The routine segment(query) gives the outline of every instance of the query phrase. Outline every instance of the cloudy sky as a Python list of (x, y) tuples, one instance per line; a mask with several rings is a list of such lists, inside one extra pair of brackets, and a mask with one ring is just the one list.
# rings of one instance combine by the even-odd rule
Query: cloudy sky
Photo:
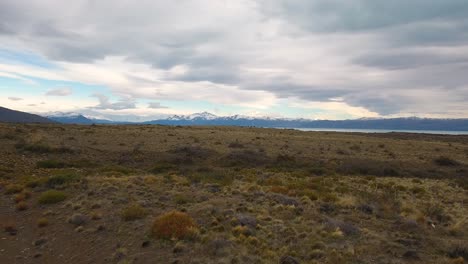
[(37, 113), (73, 111), (106, 118), (127, 119), (137, 116), (144, 120), (167, 114), (185, 114), (207, 111), (220, 115), (240, 114), (256, 116), (300, 117), (318, 119), (342, 119), (379, 116), (468, 117), (468, 1), (462, 0), (190, 0), (157, 1), (153, 0), (77, 0), (73, 1), (51, 0), (0, 0), (0, 106)]

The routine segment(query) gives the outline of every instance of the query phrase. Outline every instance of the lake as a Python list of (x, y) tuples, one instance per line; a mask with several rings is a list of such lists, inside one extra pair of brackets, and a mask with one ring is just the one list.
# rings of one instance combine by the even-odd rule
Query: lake
[(404, 133), (412, 133), (431, 134), (454, 135), (468, 135), (468, 131), (448, 131), (426, 130), (397, 130), (375, 129), (350, 129), (328, 128), (291, 128), (289, 129), (294, 129), (302, 131), (311, 131), (334, 132), (344, 132), (367, 133), (389, 133), (393, 132)]

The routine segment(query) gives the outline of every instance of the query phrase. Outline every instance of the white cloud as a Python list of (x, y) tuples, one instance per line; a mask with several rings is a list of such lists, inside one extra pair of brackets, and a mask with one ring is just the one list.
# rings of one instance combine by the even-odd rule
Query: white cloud
[(71, 88), (67, 87), (63, 87), (59, 88), (56, 88), (50, 89), (47, 91), (45, 95), (48, 96), (68, 96), (72, 94), (73, 92), (73, 90)]
[[(412, 113), (425, 115), (468, 116), (468, 93), (466, 89), (468, 60), (466, 53), (468, 45), (468, 3), (463, 0), (445, 1), (361, 0), (351, 3), (334, 0), (236, 0), (218, 1), (200, 0), (172, 1), (139, 1), (135, 3), (122, 0), (104, 1), (74, 1), (70, 3), (56, 0), (42, 1), (38, 0), (22, 1), (5, 0), (0, 2), (0, 14), (3, 18), (0, 27), (0, 42), (2, 48), (24, 50), (37, 54), (54, 64), (57, 68), (47, 68), (0, 62), (0, 76), (19, 79), (40, 78), (51, 80), (72, 81), (107, 87), (119, 101), (111, 102), (102, 98), (98, 108), (108, 111), (136, 110), (139, 99), (160, 101), (173, 100), (188, 102), (198, 101), (243, 107), (249, 111), (265, 112), (289, 98), (297, 108), (318, 109), (336, 116), (347, 114), (352, 116), (405, 115)], [(385, 8), (406, 11), (382, 13)]]

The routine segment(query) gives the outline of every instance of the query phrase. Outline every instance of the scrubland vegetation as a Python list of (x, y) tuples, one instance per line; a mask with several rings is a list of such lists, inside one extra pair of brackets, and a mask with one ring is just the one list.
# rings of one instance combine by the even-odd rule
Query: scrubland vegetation
[(468, 136), (450, 136), (407, 134), (351, 134), (251, 128), (206, 127), (124, 126), (0, 125), (0, 221), (2, 225), (0, 241), (0, 263), (315, 263), (463, 263), (468, 261)]

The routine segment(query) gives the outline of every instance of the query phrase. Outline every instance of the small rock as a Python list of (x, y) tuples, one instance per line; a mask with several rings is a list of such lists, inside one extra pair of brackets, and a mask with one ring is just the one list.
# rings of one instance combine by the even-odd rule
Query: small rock
[(280, 258), (280, 264), (299, 264), (299, 261), (294, 258), (290, 256), (284, 256)]
[(38, 258), (42, 257), (42, 253), (38, 253), (34, 254), (33, 258)]
[(83, 226), (79, 226), (74, 230), (77, 232), (83, 232), (84, 231), (84, 227)]
[(79, 226), (77, 225), (81, 225), (85, 223), (86, 221), (86, 217), (84, 215), (77, 213), (78, 214), (73, 214), (71, 218), (69, 219), (69, 223)]

